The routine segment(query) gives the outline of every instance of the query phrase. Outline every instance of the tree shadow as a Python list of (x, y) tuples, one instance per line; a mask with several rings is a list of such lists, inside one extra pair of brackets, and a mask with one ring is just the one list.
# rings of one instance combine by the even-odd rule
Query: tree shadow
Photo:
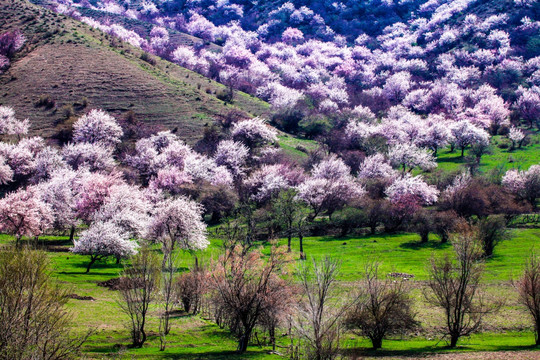
[(465, 353), (486, 352), (509, 351), (535, 351), (540, 348), (535, 345), (496, 345), (490, 350), (477, 349), (470, 345), (464, 344), (453, 348), (447, 345), (443, 345), (439, 346), (435, 345), (428, 345), (408, 350), (390, 350), (380, 349), (376, 350), (366, 347), (357, 347), (346, 349), (344, 354), (354, 358), (360, 356), (367, 356), (376, 358), (381, 357), (395, 357), (416, 359), (430, 354), (449, 353)]
[(438, 250), (442, 250), (447, 248), (451, 246), (450, 242), (442, 243), (440, 241), (436, 241), (430, 240), (430, 241), (423, 243), (419, 241), (412, 241), (400, 244), (399, 247), (404, 249), (415, 250), (425, 249)]

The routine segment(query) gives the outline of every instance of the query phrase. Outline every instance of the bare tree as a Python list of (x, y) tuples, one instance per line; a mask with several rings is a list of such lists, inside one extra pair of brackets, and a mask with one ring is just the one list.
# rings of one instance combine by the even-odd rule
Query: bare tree
[(118, 302), (121, 309), (129, 316), (130, 322), (129, 324), (134, 347), (142, 347), (147, 338), (145, 328), (147, 315), (149, 306), (155, 299), (159, 288), (161, 273), (161, 266), (158, 256), (145, 247), (136, 255), (132, 259), (132, 264), (124, 269), (123, 276), (124, 280), (120, 289), (120, 294), (121, 298)]
[(536, 345), (540, 345), (540, 259), (538, 255), (534, 253), (532, 253), (525, 265), (522, 276), (515, 285), (519, 295), (519, 300), (528, 310), (533, 320), (535, 331), (535, 341)]
[(445, 317), (445, 325), (441, 332), (450, 338), (450, 347), (455, 347), (460, 337), (467, 336), (479, 330), (485, 315), (498, 310), (502, 304), (495, 302), (487, 302), (479, 286), (484, 267), (480, 260), (482, 255), (482, 247), (476, 239), (474, 232), (470, 228), (464, 227), (453, 237), (452, 242), (456, 257), (455, 261), (448, 255), (438, 259), (433, 257), (428, 268), (429, 277), (428, 284), (429, 291), (425, 291), (427, 301), (443, 310)]
[(264, 314), (269, 314), (277, 302), (275, 298), (280, 298), (284, 289), (287, 285), (279, 276), (284, 266), (287, 261), (283, 250), (273, 246), (269, 257), (263, 260), (260, 250), (245, 251), (241, 246), (237, 246), (233, 249), (228, 251), (219, 258), (212, 275), (212, 284), (215, 291), (212, 300), (217, 312), (218, 322), (227, 326), (238, 339), (238, 351), (243, 354), (246, 350), (254, 328), (260, 321)]
[(354, 304), (348, 312), (345, 321), (346, 325), (353, 330), (358, 330), (361, 335), (370, 338), (374, 350), (382, 347), (382, 341), (386, 336), (394, 334), (402, 334), (408, 331), (412, 331), (419, 325), (415, 318), (415, 314), (412, 309), (413, 301), (410, 295), (410, 287), (406, 278), (390, 278), (380, 279), (379, 272), (379, 264), (375, 262), (369, 262), (365, 268), (365, 279), (361, 286), (360, 293), (354, 302)]
[(298, 312), (294, 325), (300, 341), (304, 348), (304, 357), (308, 359), (327, 360), (336, 358), (339, 351), (339, 337), (341, 330), (341, 319), (346, 308), (335, 296), (335, 290), (336, 280), (340, 265), (336, 260), (327, 257), (319, 262), (313, 260), (312, 266), (302, 265), (299, 272), (300, 282), (303, 298), (298, 307)]
[(49, 271), (50, 267), (46, 253), (24, 249), (14, 249), (8, 248), (0, 251), (0, 360), (48, 359), (53, 360), (78, 358), (81, 346), (92, 332), (88, 332), (76, 338), (70, 334), (70, 327), (71, 315), (64, 309), (68, 299), (66, 291), (54, 285)]
[(288, 189), (280, 192), (278, 196), (273, 203), (274, 217), (277, 222), (285, 231), (288, 241), (288, 252), (291, 252), (292, 237), (297, 233), (300, 241), (300, 258), (305, 260), (305, 255), (303, 249), (303, 238), (308, 221), (309, 215), (309, 210), (303, 201), (297, 199), (296, 192), (292, 189)]
[(188, 272), (181, 274), (175, 283), (174, 289), (176, 301), (181, 303), (185, 311), (189, 313), (197, 314), (201, 308), (202, 298), (208, 291), (209, 273), (203, 266), (197, 266), (199, 267), (194, 267)]
[(166, 337), (169, 333), (171, 328), (170, 323), (170, 313), (173, 302), (173, 286), (176, 273), (176, 262), (179, 252), (173, 252), (174, 242), (164, 241), (162, 244), (162, 251), (164, 254), (165, 267), (162, 273), (162, 299), (163, 312), (160, 317), (159, 323), (160, 345), (160, 351), (164, 351), (166, 346)]

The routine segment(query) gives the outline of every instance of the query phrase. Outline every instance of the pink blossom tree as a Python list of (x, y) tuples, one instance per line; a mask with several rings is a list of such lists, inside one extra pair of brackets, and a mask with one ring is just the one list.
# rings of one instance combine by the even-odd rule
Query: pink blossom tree
[(222, 140), (218, 145), (214, 157), (216, 164), (227, 167), (235, 177), (241, 176), (245, 171), (244, 167), (249, 153), (249, 149), (243, 144), (239, 142), (231, 140)]
[(15, 116), (15, 111), (10, 107), (4, 106), (0, 106), (0, 134), (11, 135), (15, 135), (19, 136), (27, 134), (29, 129), (30, 124), (28, 119), (21, 121), (17, 120)]
[(385, 191), (386, 194), (391, 202), (396, 203), (400, 203), (405, 197), (409, 197), (411, 196), (415, 198), (421, 203), (427, 205), (431, 205), (437, 201), (439, 192), (436, 188), (425, 183), (420, 175), (416, 176), (411, 176), (410, 174), (406, 174), (405, 176), (397, 178), (395, 180)]
[(91, 267), (96, 261), (104, 259), (111, 256), (118, 258), (125, 258), (136, 254), (139, 246), (136, 241), (130, 240), (128, 234), (122, 231), (122, 229), (112, 222), (96, 222), (90, 226), (87, 230), (83, 231), (79, 239), (74, 241), (74, 247), (69, 250), (76, 254), (90, 256), (90, 261), (86, 268), (86, 273), (89, 273)]
[(42, 200), (39, 192), (39, 188), (34, 187), (30, 187), (26, 189), (20, 189), (15, 192), (10, 193), (0, 200), (0, 231), (13, 235), (16, 239), (16, 243), (19, 244), (22, 236), (37, 236), (52, 225), (53, 221), (52, 209)]
[(81, 143), (70, 143), (63, 147), (62, 154), (64, 161), (75, 170), (82, 168), (87, 168), (91, 171), (110, 171), (115, 167), (116, 163), (113, 157), (112, 150), (111, 148), (100, 143), (91, 143), (83, 142)]
[(436, 167), (437, 164), (434, 158), (430, 153), (423, 149), (421, 149), (412, 144), (403, 143), (395, 145), (389, 148), (388, 153), (389, 163), (396, 168), (401, 168), (403, 173), (407, 171), (411, 171), (415, 168), (420, 168), (423, 170), (430, 170)]
[(89, 143), (94, 144), (99, 143), (105, 146), (114, 146), (120, 142), (123, 132), (117, 121), (103, 110), (94, 109), (77, 120), (73, 126), (73, 140), (77, 143)]
[(529, 202), (535, 210), (537, 206), (537, 199), (540, 198), (540, 165), (533, 165), (526, 171), (510, 170), (502, 177), (502, 184), (518, 197)]
[(453, 136), (453, 141), (456, 146), (461, 149), (461, 155), (463, 158), (465, 149), (468, 146), (478, 144), (478, 145), (489, 146), (489, 135), (486, 131), (475, 126), (468, 121), (464, 120), (455, 123), (451, 125), (450, 129)]
[(163, 264), (167, 264), (167, 257), (169, 257), (177, 246), (184, 250), (193, 251), (206, 249), (209, 244), (207, 239), (206, 226), (202, 220), (202, 209), (201, 205), (184, 197), (166, 199), (158, 204), (153, 211), (147, 232), (148, 237), (161, 243), (163, 249), (164, 257)]
[(277, 140), (277, 134), (275, 130), (268, 125), (264, 119), (257, 117), (250, 119), (241, 121), (234, 124), (231, 133), (232, 136), (235, 141), (241, 141), (251, 149), (264, 144), (273, 142)]
[(515, 127), (511, 127), (508, 134), (508, 138), (512, 141), (512, 149), (514, 149), (518, 144), (518, 148), (521, 148), (524, 140), (525, 140), (526, 136), (524, 132), (520, 129)]

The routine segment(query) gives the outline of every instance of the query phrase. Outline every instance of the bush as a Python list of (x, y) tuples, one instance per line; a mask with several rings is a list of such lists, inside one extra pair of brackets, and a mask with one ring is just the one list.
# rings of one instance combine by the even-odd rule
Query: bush
[(24, 249), (6, 248), (0, 251), (0, 360), (48, 359), (76, 359), (81, 347), (91, 333), (90, 331), (79, 337), (71, 337), (70, 330), (71, 315), (64, 309), (68, 299), (68, 293), (64, 290), (55, 285), (50, 273), (50, 266), (46, 253)]

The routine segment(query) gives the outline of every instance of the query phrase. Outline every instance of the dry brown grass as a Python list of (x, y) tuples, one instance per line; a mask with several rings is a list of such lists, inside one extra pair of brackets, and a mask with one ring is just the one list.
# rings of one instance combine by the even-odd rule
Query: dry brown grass
[[(20, 28), (28, 39), (24, 49), (16, 56), (10, 69), (0, 76), (0, 104), (12, 106), (20, 118), (30, 118), (33, 132), (47, 137), (53, 135), (61, 128), (69, 127), (61, 110), (64, 105), (73, 106), (77, 116), (90, 108), (102, 108), (116, 115), (132, 110), (140, 120), (173, 129), (177, 127), (179, 136), (193, 143), (202, 133), (202, 127), (214, 117), (227, 112), (234, 107), (225, 104), (214, 96), (220, 85), (186, 69), (158, 59), (154, 67), (140, 59), (141, 51), (115, 40), (74, 20), (53, 13), (23, 0), (7, 0), (0, 3), (0, 33), (15, 28)], [(238, 95), (234, 106), (254, 115), (263, 114), (267, 109), (264, 103), (248, 96)], [(35, 107), (36, 102), (45, 94), (55, 101), (55, 108)], [(88, 99), (88, 106), (82, 106), (82, 98)], [(117, 44), (115, 48), (110, 47), (111, 43)]]

